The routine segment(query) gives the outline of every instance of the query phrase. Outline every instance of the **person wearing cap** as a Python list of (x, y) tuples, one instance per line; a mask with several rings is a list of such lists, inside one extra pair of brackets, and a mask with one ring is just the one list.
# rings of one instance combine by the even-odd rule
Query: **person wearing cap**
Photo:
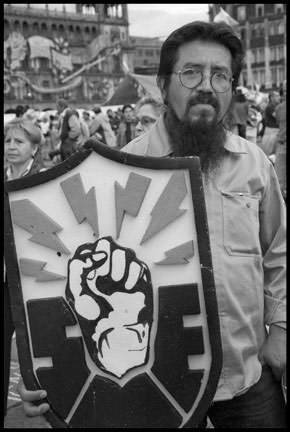
[(106, 114), (103, 113), (100, 105), (94, 105), (92, 110), (95, 114), (95, 118), (92, 121), (89, 127), (90, 137), (92, 138), (96, 138), (100, 140), (105, 144), (111, 147), (116, 147), (116, 138), (114, 133), (111, 127), (109, 119)]

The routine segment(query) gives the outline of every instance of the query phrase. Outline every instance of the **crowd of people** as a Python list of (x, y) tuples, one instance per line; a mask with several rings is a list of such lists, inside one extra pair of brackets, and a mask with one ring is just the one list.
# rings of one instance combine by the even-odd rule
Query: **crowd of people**
[[(252, 99), (248, 101), (237, 90), (244, 57), (242, 44), (231, 28), (223, 23), (208, 23), (196, 21), (173, 31), (162, 45), (157, 81), (163, 100), (157, 101), (151, 97), (145, 97), (135, 106), (125, 104), (121, 110), (104, 112), (101, 106), (93, 106), (94, 119), (86, 110), (81, 118), (77, 110), (70, 108), (68, 102), (62, 99), (57, 102), (57, 114), (51, 118), (43, 139), (30, 131), (27, 125), (34, 122), (26, 119), (28, 111), (16, 122), (10, 124), (4, 135), (7, 179), (31, 174), (39, 147), (41, 155), (49, 155), (53, 163), (59, 163), (79, 149), (88, 138), (96, 138), (106, 144), (121, 151), (145, 156), (162, 157), (199, 156), (202, 171), (222, 341), (223, 365), (216, 394), (207, 414), (215, 428), (286, 427), (286, 409), (280, 381), (286, 367), (286, 247), (286, 81), (281, 95), (274, 91), (269, 94), (269, 102), (263, 113)], [(43, 398), (43, 390), (30, 392), (21, 381), (18, 388), (28, 415), (40, 415), (50, 408), (47, 404), (34, 405), (34, 401)], [(19, 140), (25, 141), (27, 150), (26, 157), (19, 162)], [(254, 140), (247, 139), (247, 128), (255, 128)], [(199, 427), (207, 427), (205, 419)], [(258, 123), (259, 113), (264, 120)]]

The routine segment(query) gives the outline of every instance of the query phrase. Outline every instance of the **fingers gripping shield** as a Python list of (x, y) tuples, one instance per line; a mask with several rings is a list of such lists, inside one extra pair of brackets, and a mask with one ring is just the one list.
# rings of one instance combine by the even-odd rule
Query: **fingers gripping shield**
[(126, 154), (89, 140), (85, 147), (64, 162), (40, 174), (5, 183), (5, 258), (21, 373), (28, 390), (45, 389), (50, 409), (45, 415), (52, 427), (94, 428), (141, 428), (174, 428), (197, 427), (203, 419), (216, 391), (222, 362), (220, 331), (201, 174), (198, 158), (148, 158)]

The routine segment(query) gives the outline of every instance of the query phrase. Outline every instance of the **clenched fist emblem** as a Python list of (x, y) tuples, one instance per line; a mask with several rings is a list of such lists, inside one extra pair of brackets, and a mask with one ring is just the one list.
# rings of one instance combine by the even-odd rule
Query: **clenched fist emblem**
[(121, 247), (114, 242), (111, 237), (104, 237), (93, 243), (89, 243), (79, 246), (74, 255), (68, 264), (68, 281), (66, 289), (66, 297), (77, 316), (89, 353), (95, 364), (103, 370), (120, 378), (131, 369), (146, 363), (149, 355), (149, 339), (153, 313), (153, 296), (150, 272), (146, 264), (138, 260), (133, 250)]

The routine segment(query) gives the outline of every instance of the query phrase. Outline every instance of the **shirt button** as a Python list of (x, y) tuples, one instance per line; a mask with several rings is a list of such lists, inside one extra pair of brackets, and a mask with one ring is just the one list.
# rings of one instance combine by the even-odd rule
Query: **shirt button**
[(247, 201), (246, 205), (249, 209), (251, 206), (252, 205), (248, 202)]

